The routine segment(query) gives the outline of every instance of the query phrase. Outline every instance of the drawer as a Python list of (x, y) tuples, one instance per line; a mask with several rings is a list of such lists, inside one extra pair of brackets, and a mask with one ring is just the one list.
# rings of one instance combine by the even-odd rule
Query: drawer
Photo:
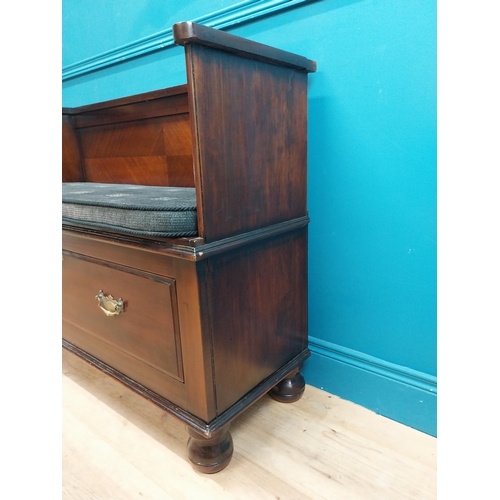
[[(63, 320), (94, 338), (92, 345), (94, 350), (91, 354), (120, 369), (123, 363), (120, 357), (127, 359), (134, 358), (137, 362), (131, 363), (130, 373), (124, 373), (132, 378), (137, 378), (136, 367), (144, 365), (180, 382), (184, 380), (177, 302), (176, 284), (175, 279), (110, 263), (89, 257), (63, 252), (63, 299), (62, 312)], [(111, 295), (115, 300), (122, 299), (124, 308), (119, 314), (108, 316), (99, 306), (98, 294), (101, 290), (105, 296)], [(108, 362), (115, 356), (116, 363)]]

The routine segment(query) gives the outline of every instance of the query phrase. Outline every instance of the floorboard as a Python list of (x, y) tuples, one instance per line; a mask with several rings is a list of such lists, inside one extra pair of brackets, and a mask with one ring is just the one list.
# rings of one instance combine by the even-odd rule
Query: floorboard
[(314, 499), (357, 500), (431, 500), (436, 498), (436, 439), (376, 414), (364, 408), (308, 385), (303, 398), (294, 404), (281, 404), (266, 396), (257, 402), (234, 421), (231, 427), (235, 450), (232, 461), (226, 469), (217, 474), (205, 475), (195, 472), (186, 460), (186, 433), (184, 424), (69, 352), (63, 349), (63, 500), (189, 499), (300, 500)]

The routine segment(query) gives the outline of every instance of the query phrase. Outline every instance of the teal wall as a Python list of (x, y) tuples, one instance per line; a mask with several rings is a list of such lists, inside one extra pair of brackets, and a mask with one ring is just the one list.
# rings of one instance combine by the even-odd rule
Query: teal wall
[(75, 106), (185, 83), (183, 49), (172, 44), (169, 28), (176, 21), (195, 20), (222, 28), (234, 34), (300, 54), (317, 61), (318, 71), (309, 77), (309, 172), (308, 187), (310, 222), (309, 273), (309, 330), (312, 355), (303, 369), (308, 383), (435, 436), (436, 432), (436, 0), (305, 0), (217, 1), (145, 1), (63, 0), (63, 106)]

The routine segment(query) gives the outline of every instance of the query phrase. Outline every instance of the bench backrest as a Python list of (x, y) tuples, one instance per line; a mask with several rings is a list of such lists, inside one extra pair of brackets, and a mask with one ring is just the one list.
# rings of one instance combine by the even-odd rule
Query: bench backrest
[(162, 90), (72, 109), (63, 108), (63, 183), (80, 181), (171, 186), (195, 186), (197, 194), (198, 230), (207, 243), (307, 215), (307, 73), (315, 70), (315, 63), (305, 58), (187, 21), (173, 26), (175, 42), (185, 47), (187, 85)]

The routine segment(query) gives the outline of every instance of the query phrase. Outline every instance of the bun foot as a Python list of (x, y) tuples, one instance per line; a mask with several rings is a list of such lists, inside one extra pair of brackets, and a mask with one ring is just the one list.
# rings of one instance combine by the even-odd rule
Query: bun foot
[(194, 469), (200, 472), (209, 474), (218, 472), (225, 468), (230, 462), (233, 452), (233, 444), (231, 435), (228, 431), (230, 425), (226, 425), (218, 431), (208, 438), (190, 428), (188, 430), (189, 437), (187, 445), (188, 455), (190, 462)]
[(283, 379), (269, 391), (269, 395), (274, 399), (280, 402), (291, 403), (300, 399), (305, 389), (305, 379), (299, 370), (301, 368), (297, 368)]

